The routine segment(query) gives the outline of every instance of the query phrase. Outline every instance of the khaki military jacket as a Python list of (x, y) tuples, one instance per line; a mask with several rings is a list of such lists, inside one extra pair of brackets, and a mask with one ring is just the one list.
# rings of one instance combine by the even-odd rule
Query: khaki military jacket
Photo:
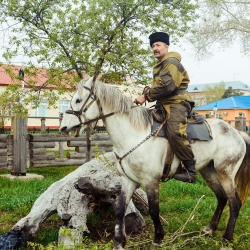
[(167, 112), (168, 116), (170, 113), (170, 105), (179, 103), (180, 104), (184, 102), (184, 101), (188, 101), (193, 104), (193, 100), (186, 90), (190, 81), (189, 77), (187, 72), (181, 63), (181, 57), (179, 53), (175, 52), (168, 52), (164, 57), (162, 61), (156, 64), (153, 69), (153, 79), (152, 86), (149, 91), (144, 95), (148, 101), (156, 101), (156, 100), (162, 104)]

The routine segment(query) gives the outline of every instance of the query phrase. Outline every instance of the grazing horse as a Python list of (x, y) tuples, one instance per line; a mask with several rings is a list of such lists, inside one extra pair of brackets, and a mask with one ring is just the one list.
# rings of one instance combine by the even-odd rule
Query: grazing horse
[[(92, 124), (99, 119), (102, 119), (113, 145), (116, 161), (117, 168), (122, 177), (122, 185), (121, 194), (118, 199), (115, 211), (116, 219), (114, 242), (114, 249), (124, 249), (126, 240), (124, 219), (125, 211), (134, 191), (140, 184), (144, 186), (148, 198), (149, 208), (149, 213), (153, 221), (155, 230), (154, 237), (152, 244), (159, 245), (163, 242), (164, 232), (159, 216), (159, 182), (162, 176), (166, 155), (168, 143), (166, 138), (160, 137), (155, 137), (153, 132), (151, 132), (151, 119), (146, 107), (140, 106), (136, 106), (131, 99), (127, 97), (115, 88), (90, 78), (80, 81), (70, 104), (71, 109), (66, 111), (61, 124), (60, 131), (65, 132), (75, 129), (77, 137), (79, 134), (79, 128), (82, 132), (88, 124)], [(246, 153), (250, 146), (250, 138), (246, 133), (238, 131), (230, 125), (222, 120), (218, 119), (206, 119), (209, 125), (214, 139), (210, 141), (197, 141), (191, 145), (196, 159), (196, 167), (210, 188), (214, 193), (217, 199), (217, 206), (213, 216), (209, 224), (204, 228), (204, 232), (211, 233), (216, 230), (224, 208), (228, 202), (230, 213), (226, 229), (223, 238), (232, 242), (235, 224), (241, 207), (246, 200), (248, 196), (250, 188), (250, 154)], [(172, 177), (177, 170), (180, 163), (176, 156), (174, 156), (168, 177)]]

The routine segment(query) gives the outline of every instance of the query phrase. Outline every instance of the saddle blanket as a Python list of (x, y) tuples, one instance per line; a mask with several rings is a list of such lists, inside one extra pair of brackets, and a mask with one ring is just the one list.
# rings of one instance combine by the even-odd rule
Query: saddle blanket
[[(209, 126), (205, 120), (204, 122), (200, 123), (188, 123), (187, 126), (187, 137), (188, 141), (195, 140), (206, 141), (210, 141), (213, 139), (211, 133)], [(167, 139), (166, 132), (166, 125), (164, 125), (160, 131), (157, 136), (162, 137), (166, 137)], [(155, 130), (162, 124), (154, 120), (151, 128), (151, 132), (155, 131)]]

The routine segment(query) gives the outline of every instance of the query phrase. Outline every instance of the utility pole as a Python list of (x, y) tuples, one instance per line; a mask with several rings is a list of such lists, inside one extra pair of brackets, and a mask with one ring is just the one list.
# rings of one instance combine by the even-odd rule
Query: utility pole
[(236, 78), (235, 76), (238, 75), (242, 75), (239, 73), (234, 73), (234, 80), (235, 82)]

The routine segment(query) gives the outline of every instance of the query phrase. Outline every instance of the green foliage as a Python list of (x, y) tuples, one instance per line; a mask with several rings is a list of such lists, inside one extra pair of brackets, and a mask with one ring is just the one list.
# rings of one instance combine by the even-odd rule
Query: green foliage
[(227, 88), (229, 89), (227, 89), (222, 97), (222, 99), (223, 99), (233, 96), (241, 96), (245, 94), (239, 90), (233, 90), (231, 86), (229, 87)]
[(190, 36), (190, 40), (193, 44), (195, 48), (197, 57), (198, 59), (202, 59), (210, 57), (215, 52), (222, 49), (226, 49), (231, 47), (235, 44), (240, 45), (240, 52), (245, 56), (250, 56), (250, 26), (245, 24), (249, 23), (250, 19), (250, 5), (248, 0), (239, 1), (215, 0), (205, 0), (203, 1), (199, 1), (199, 13), (200, 17), (194, 26), (194, 30)]
[[(187, 250), (196, 249), (202, 249), (215, 250), (224, 248), (228, 249), (232, 248), (236, 250), (244, 250), (249, 248), (250, 241), (248, 233), (250, 229), (248, 217), (250, 212), (250, 205), (249, 200), (244, 207), (243, 207), (237, 220), (234, 237), (234, 242), (230, 243), (221, 241), (222, 236), (227, 221), (228, 209), (224, 211), (221, 222), (217, 231), (210, 236), (200, 234), (200, 230), (208, 223), (216, 206), (216, 197), (198, 173), (197, 184), (194, 185), (171, 180), (165, 183), (160, 183), (160, 210), (161, 216), (167, 220), (169, 224), (163, 224), (166, 234), (162, 248), (165, 249), (183, 249)], [(28, 214), (36, 198), (46, 190), (51, 184), (65, 176), (77, 168), (75, 167), (48, 167), (42, 168), (28, 169), (28, 172), (42, 175), (46, 177), (42, 180), (21, 181), (4, 178), (0, 178), (0, 234), (9, 231), (12, 226), (20, 219)], [(105, 207), (104, 211), (99, 209), (99, 214), (92, 214), (88, 216), (88, 224), (91, 234), (84, 235), (82, 245), (73, 249), (90, 250), (107, 250), (112, 249), (113, 245), (114, 222), (115, 222), (113, 207)], [(58, 230), (64, 224), (56, 214), (47, 219), (43, 224), (35, 238), (28, 243), (27, 249), (56, 250), (67, 249), (62, 246), (57, 246)], [(153, 224), (149, 216), (144, 216), (147, 225), (141, 234), (133, 237), (128, 235), (127, 244), (127, 249), (139, 249), (144, 250), (149, 249), (153, 236)], [(6, 174), (8, 170), (0, 170), (0, 174)]]
[[(4, 102), (12, 105), (13, 109), (20, 112), (19, 107), (15, 108), (15, 100), (22, 100), (22, 108), (26, 108), (28, 104), (35, 108), (41, 99), (47, 99), (50, 105), (54, 105), (58, 97), (52, 94), (51, 87), (56, 88), (59, 95), (69, 89), (73, 90), (76, 82), (83, 77), (84, 71), (90, 75), (102, 73), (106, 80), (122, 81), (125, 74), (133, 76), (138, 83), (148, 84), (149, 66), (153, 57), (149, 57), (150, 51), (148, 44), (148, 35), (154, 31), (162, 30), (171, 33), (171, 43), (177, 43), (179, 38), (188, 32), (196, 17), (195, 12), (196, 5), (190, 0), (181, 1), (177, 0), (161, 3), (157, 1), (147, 0), (101, 0), (83, 1), (77, 0), (71, 1), (59, 0), (53, 1), (43, 0), (39, 1), (33, 0), (20, 1), (14, 0), (2, 0), (0, 7), (1, 14), (0, 19), (4, 33), (12, 34), (9, 43), (4, 49), (3, 57), (10, 63), (15, 56), (22, 54), (29, 58), (24, 70), (24, 81), (29, 87), (29, 91), (20, 90), (21, 80), (16, 71), (11, 66), (6, 69), (13, 80), (13, 83), (0, 98)], [(49, 68), (46, 72), (34, 66), (34, 64)], [(47, 80), (41, 79), (41, 75), (46, 75)]]
[(206, 103), (216, 102), (217, 101), (221, 99), (226, 90), (224, 81), (223, 83), (222, 81), (221, 83), (216, 85), (213, 87), (206, 85), (204, 88), (204, 95), (206, 99)]

